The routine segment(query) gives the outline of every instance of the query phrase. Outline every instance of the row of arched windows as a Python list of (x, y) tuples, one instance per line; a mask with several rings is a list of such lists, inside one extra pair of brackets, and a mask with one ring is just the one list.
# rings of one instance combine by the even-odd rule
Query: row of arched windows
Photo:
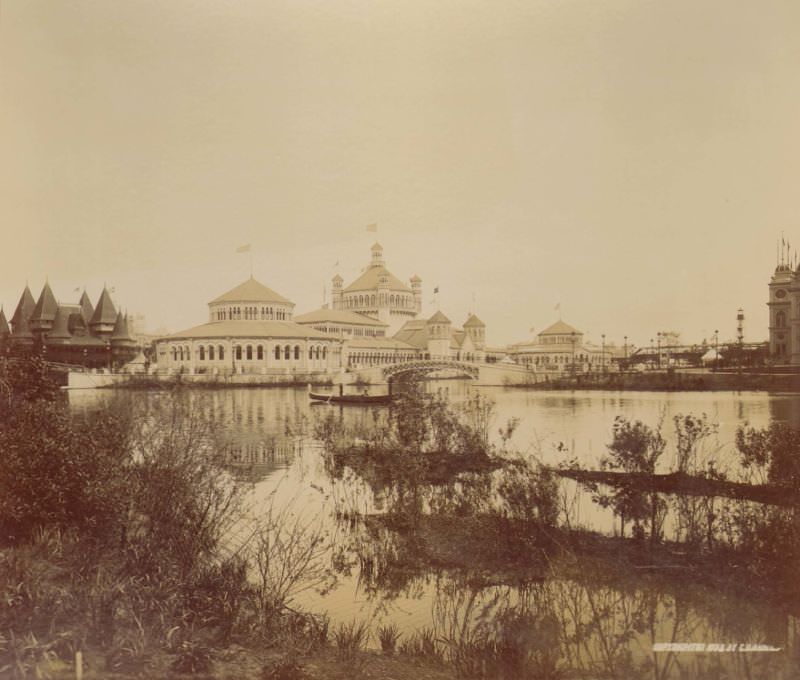
[(213, 318), (218, 321), (231, 320), (286, 320), (289, 316), (287, 310), (281, 308), (277, 308), (262, 306), (233, 306), (215, 310), (213, 314)]
[(352, 295), (345, 298), (345, 308), (354, 308), (375, 307), (380, 304), (387, 304), (391, 307), (410, 309), (414, 308), (413, 298), (409, 296), (396, 295), (392, 294), (388, 296), (384, 294), (367, 294), (365, 295)]
[[(266, 354), (264, 346), (260, 345), (235, 345), (233, 349), (233, 356), (235, 360), (264, 361)], [(204, 345), (199, 345), (196, 356), (198, 361), (205, 361), (224, 360), (225, 356), (224, 346)], [(273, 355), (275, 360), (301, 360), (301, 345), (286, 345), (275, 345)], [(189, 361), (191, 357), (190, 347), (186, 346), (172, 346), (171, 353), (173, 361)], [(327, 360), (327, 346), (309, 346), (308, 353), (308, 358), (312, 360)]]

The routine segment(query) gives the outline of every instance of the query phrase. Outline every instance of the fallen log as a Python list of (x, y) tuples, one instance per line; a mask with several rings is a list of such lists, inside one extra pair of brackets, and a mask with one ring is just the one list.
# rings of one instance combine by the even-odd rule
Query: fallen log
[(601, 484), (614, 487), (627, 487), (643, 492), (653, 492), (682, 495), (723, 497), (785, 507), (793, 507), (800, 506), (800, 490), (772, 485), (758, 485), (714, 479), (677, 472), (662, 474), (632, 473), (549, 467), (550, 471), (558, 476), (571, 479), (586, 484)]

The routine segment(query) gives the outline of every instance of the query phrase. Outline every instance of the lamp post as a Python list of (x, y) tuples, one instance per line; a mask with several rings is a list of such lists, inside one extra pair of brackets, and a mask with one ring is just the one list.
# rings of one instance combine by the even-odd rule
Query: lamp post
[(601, 334), (601, 340), (602, 338), (601, 347), (601, 368), (603, 373), (605, 374), (605, 338), (606, 338), (605, 334)]
[(661, 343), (662, 333), (657, 331), (657, 366), (660, 371), (661, 365)]
[(627, 362), (628, 355), (627, 342), (627, 340), (628, 336), (626, 334), (624, 337), (624, 354), (625, 364), (624, 364), (626, 371), (628, 367)]
[(715, 347), (714, 366), (715, 370), (718, 370), (719, 365), (718, 342), (718, 329), (715, 329), (714, 333)]
[(574, 330), (571, 333), (572, 361), (571, 362), (571, 372), (575, 375), (575, 345), (576, 339)]

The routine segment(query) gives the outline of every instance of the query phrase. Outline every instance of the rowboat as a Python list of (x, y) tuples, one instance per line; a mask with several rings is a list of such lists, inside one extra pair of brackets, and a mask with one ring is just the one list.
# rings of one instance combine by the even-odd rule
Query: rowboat
[(360, 394), (344, 394), (342, 395), (330, 393), (325, 394), (319, 393), (309, 392), (309, 396), (312, 401), (335, 404), (387, 404), (391, 402), (393, 397), (389, 394), (378, 395)]

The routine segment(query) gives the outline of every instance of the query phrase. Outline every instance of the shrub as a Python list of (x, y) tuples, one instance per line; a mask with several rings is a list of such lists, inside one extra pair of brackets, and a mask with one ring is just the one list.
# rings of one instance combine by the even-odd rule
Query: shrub
[(396, 649), (401, 634), (396, 624), (390, 624), (379, 627), (378, 632), (378, 636), (382, 651), (385, 655), (393, 655)]
[(797, 489), (800, 485), (800, 430), (795, 429), (784, 423), (772, 423), (769, 427), (761, 429), (741, 427), (737, 430), (736, 444), (741, 456), (743, 466), (760, 474), (768, 483)]
[(369, 626), (365, 621), (359, 622), (354, 620), (348, 624), (340, 623), (333, 634), (333, 639), (337, 649), (337, 655), (341, 660), (350, 661), (354, 659), (367, 643), (369, 636)]
[(511, 461), (503, 470), (498, 489), (501, 511), (506, 517), (530, 523), (536, 523), (548, 527), (555, 527), (558, 519), (558, 482), (553, 474), (541, 466), (533, 466), (529, 461)]

